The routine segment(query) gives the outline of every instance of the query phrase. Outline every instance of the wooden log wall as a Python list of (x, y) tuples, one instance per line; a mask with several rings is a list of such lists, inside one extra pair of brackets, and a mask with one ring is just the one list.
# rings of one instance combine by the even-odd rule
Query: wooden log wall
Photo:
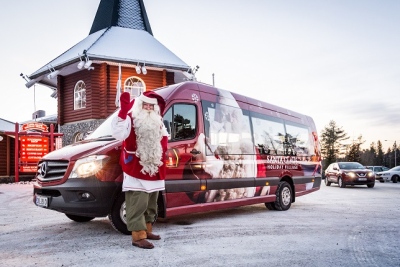
[[(104, 119), (114, 112), (116, 108), (115, 104), (116, 92), (116, 87), (118, 79), (118, 66), (104, 64), (93, 64), (94, 70), (85, 70), (63, 77), (59, 76), (58, 85), (58, 113), (60, 125), (81, 121), (96, 119)], [(146, 75), (142, 74), (137, 74), (135, 68), (121, 67), (121, 85), (122, 91), (125, 80), (133, 76), (137, 77), (143, 80), (146, 86), (146, 90), (153, 90), (157, 88), (172, 84), (174, 83), (174, 73), (164, 71), (148, 70)], [(74, 90), (76, 83), (81, 80), (86, 84), (86, 108), (74, 110)]]

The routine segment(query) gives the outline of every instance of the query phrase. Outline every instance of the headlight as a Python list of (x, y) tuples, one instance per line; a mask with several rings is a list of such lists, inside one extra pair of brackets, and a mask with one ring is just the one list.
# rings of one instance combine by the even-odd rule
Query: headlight
[(369, 172), (368, 175), (368, 177), (374, 177), (374, 173), (373, 172)]
[(84, 158), (80, 159), (76, 162), (72, 171), (69, 177), (70, 178), (84, 178), (89, 177), (94, 175), (99, 171), (101, 170), (105, 162), (108, 158), (108, 156), (102, 155), (98, 156), (91, 156)]
[(355, 173), (353, 172), (345, 172), (346, 175), (352, 178), (356, 177), (355, 176)]

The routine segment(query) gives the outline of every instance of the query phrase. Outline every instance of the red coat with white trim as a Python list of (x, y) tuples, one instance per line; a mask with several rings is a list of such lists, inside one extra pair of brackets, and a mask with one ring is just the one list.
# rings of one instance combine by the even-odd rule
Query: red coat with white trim
[[(136, 134), (132, 126), (129, 136), (122, 142), (122, 148), (120, 160), (120, 163), (124, 172), (131, 176), (139, 179), (152, 181), (159, 180), (165, 180), (166, 173), (165, 158), (165, 154), (167, 150), (168, 139), (168, 135), (164, 135), (160, 141), (163, 153), (162, 154), (162, 158), (161, 160), (163, 163), (159, 168), (158, 172), (155, 175), (151, 176), (149, 174), (145, 174), (141, 173), (142, 167), (139, 162), (141, 158), (138, 158), (134, 152), (137, 150)], [(132, 122), (133, 127), (133, 122), (130, 113), (129, 116)]]

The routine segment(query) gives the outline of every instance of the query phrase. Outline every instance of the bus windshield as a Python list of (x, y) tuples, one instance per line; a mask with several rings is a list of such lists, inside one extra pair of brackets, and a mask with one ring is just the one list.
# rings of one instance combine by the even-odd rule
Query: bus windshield
[(112, 134), (111, 123), (114, 117), (117, 116), (119, 109), (112, 114), (101, 124), (91, 133), (84, 139), (86, 140), (91, 139), (95, 139), (105, 137), (112, 137)]

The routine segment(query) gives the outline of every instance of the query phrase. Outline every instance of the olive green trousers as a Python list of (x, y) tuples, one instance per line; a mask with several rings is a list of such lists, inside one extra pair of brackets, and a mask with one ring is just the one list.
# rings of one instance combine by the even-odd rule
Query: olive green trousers
[(127, 229), (130, 231), (136, 231), (147, 230), (146, 223), (153, 223), (156, 218), (157, 210), (157, 201), (159, 192), (158, 191), (150, 193), (139, 191), (126, 191), (125, 194), (126, 207), (126, 211)]

